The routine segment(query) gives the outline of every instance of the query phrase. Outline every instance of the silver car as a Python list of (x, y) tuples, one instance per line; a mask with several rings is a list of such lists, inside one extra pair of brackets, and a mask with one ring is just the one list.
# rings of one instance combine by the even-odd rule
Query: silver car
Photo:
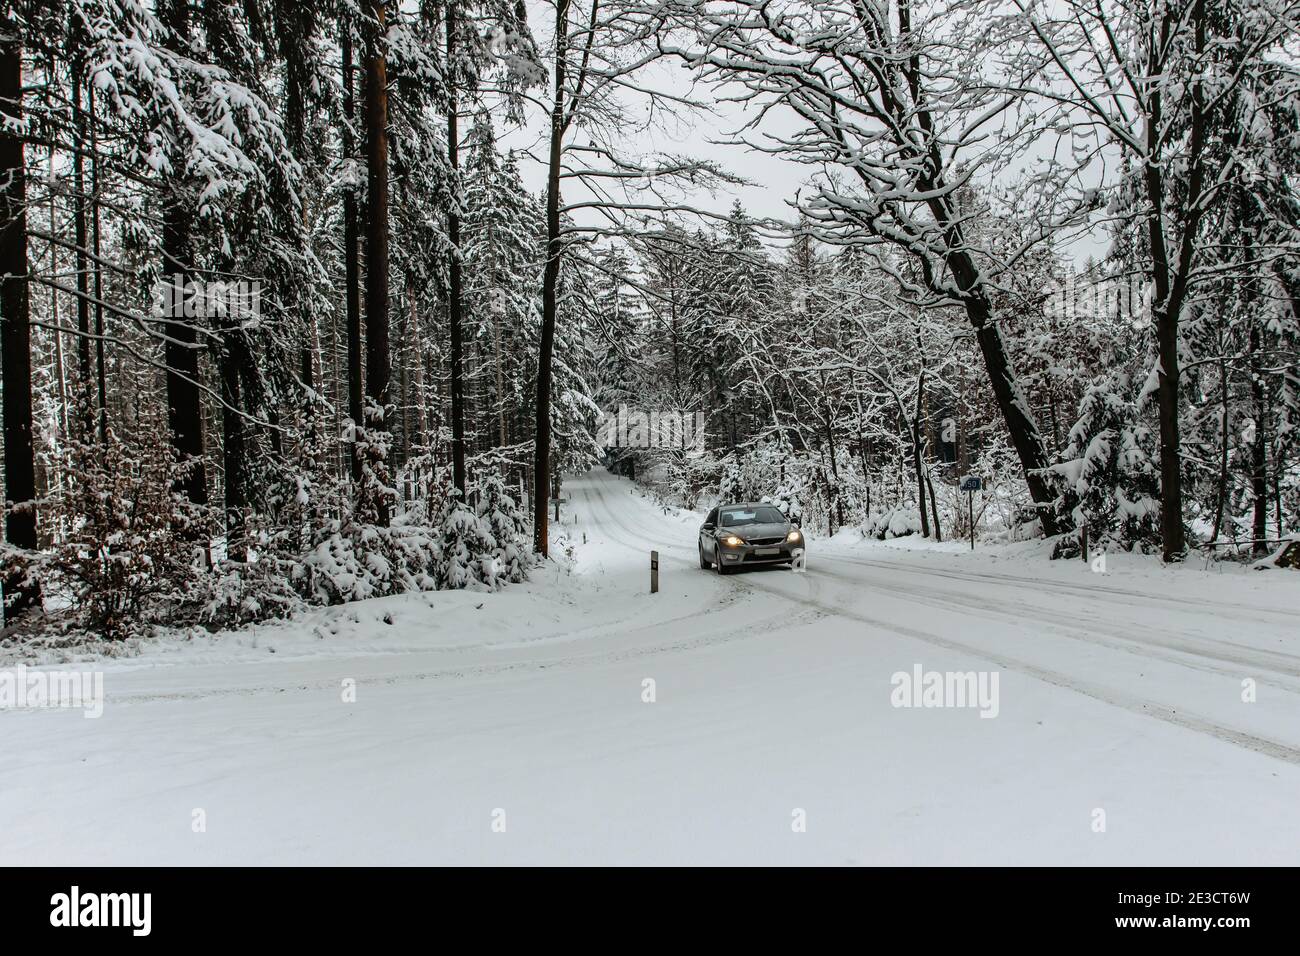
[(797, 523), (790, 521), (778, 507), (765, 503), (745, 502), (717, 506), (710, 511), (699, 531), (698, 545), (700, 569), (716, 568), (719, 574), (728, 574), (742, 567), (792, 563), (805, 547), (804, 537)]

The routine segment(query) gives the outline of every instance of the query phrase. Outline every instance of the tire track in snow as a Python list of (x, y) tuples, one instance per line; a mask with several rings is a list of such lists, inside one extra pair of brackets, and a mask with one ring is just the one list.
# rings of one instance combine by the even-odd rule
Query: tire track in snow
[[(1242, 649), (1245, 653), (1218, 650), (1213, 640), (1187, 637), (1156, 628), (1143, 627), (1141, 636), (1038, 618), (1033, 623), (1048, 633), (1144, 658), (1157, 660), (1236, 679), (1247, 676), (1255, 677), (1260, 682), (1294, 694), (1300, 694), (1300, 685), (1278, 679), (1256, 676), (1256, 672), (1265, 671), (1284, 677), (1300, 678), (1300, 658), (1229, 642), (1221, 642), (1225, 647)], [(848, 575), (823, 566), (819, 572), (853, 583), (867, 583), (892, 596), (899, 595), (920, 598), (929, 603), (968, 613), (974, 612), (987, 619), (1025, 624), (1025, 615), (1006, 610), (1005, 606), (981, 600), (976, 596)], [(1159, 639), (1151, 635), (1167, 635), (1169, 639)], [(1237, 666), (1224, 667), (1209, 661)]]
[(828, 606), (809, 598), (786, 594), (790, 601), (820, 608), (833, 615), (996, 664), (1000, 667), (1092, 698), (1139, 715), (1150, 717), (1300, 766), (1300, 748), (1292, 745), (1232, 728), (1209, 719), (1189, 713), (1028, 662), (1004, 653), (954, 640), (908, 625), (878, 619), (841, 607)]
[(1111, 601), (1124, 606), (1149, 609), (1151, 602), (1165, 603), (1183, 609), (1190, 605), (1218, 610), (1229, 609), (1243, 615), (1242, 619), (1275, 626), (1279, 621), (1249, 616), (1253, 613), (1273, 615), (1288, 624), (1295, 620), (1295, 610), (1234, 603), (1220, 603), (1188, 597), (1172, 598), (1157, 594), (1148, 594), (1104, 584), (1083, 584), (985, 572), (968, 571), (949, 568), (927, 568), (895, 562), (889, 562), (829, 552), (837, 555), (837, 559), (851, 564), (923, 575), (945, 577), (977, 584), (997, 584), (1014, 589), (1039, 591), (1050, 590), (1094, 599), (1101, 594), (1135, 599), (1128, 601)]
[[(829, 616), (839, 617), (993, 663), (1003, 668), (1080, 694), (1138, 715), (1149, 717), (1259, 753), (1300, 766), (1300, 747), (1232, 728), (1212, 720), (1065, 674), (1000, 652), (958, 641), (912, 626), (878, 619), (842, 606), (823, 603), (814, 595), (804, 597), (783, 591), (772, 581), (765, 584), (746, 583), (748, 587), (764, 591), (802, 605), (819, 609)], [(664, 546), (683, 551), (682, 546), (670, 545)], [(810, 579), (812, 574), (801, 577)]]

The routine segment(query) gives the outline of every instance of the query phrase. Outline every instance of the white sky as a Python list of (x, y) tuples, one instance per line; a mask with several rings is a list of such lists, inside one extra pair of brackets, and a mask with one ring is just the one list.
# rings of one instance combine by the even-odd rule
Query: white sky
[[(698, 112), (672, 124), (656, 123), (653, 128), (636, 129), (620, 141), (620, 147), (630, 159), (649, 158), (658, 153), (675, 153), (715, 162), (753, 185), (720, 188), (714, 196), (700, 191), (685, 201), (720, 215), (727, 212), (734, 198), (739, 198), (751, 217), (793, 221), (797, 214), (790, 204), (817, 168), (761, 151), (718, 141), (733, 138), (737, 130), (752, 116), (751, 107), (725, 101), (721, 90), (693, 81), (690, 71), (680, 64), (664, 62), (649, 67), (649, 79), (654, 86), (681, 95), (689, 95), (708, 104), (711, 112)], [(526, 109), (528, 120), (523, 128), (498, 127), (499, 147), (518, 150), (520, 167), (527, 188), (539, 196), (545, 191), (547, 111), (541, 104), (531, 104)], [(532, 33), (545, 54), (553, 41), (554, 12), (547, 0), (527, 0)], [(1101, 258), (1106, 252), (1110, 238), (1099, 228), (1059, 248), (1081, 264), (1087, 257)], [(747, 139), (762, 142), (761, 132), (787, 135), (797, 128), (797, 120), (787, 107), (769, 113), (761, 131), (748, 131)], [(565, 202), (579, 201), (589, 196), (579, 182), (568, 178), (563, 186)], [(540, 100), (546, 100), (550, 88), (531, 91)], [(592, 217), (579, 215), (578, 220), (586, 224)], [(633, 104), (633, 109), (649, 110), (644, 104)]]
[[(751, 181), (753, 185), (720, 188), (714, 197), (703, 191), (692, 196), (692, 204), (725, 215), (734, 198), (739, 198), (749, 213), (756, 218), (791, 220), (796, 216), (789, 203), (812, 172), (813, 168), (756, 150), (716, 142), (729, 137), (745, 120), (742, 110), (735, 104), (716, 102), (712, 90), (698, 85), (694, 94), (710, 101), (714, 113), (699, 113), (688, 121), (642, 130), (622, 142), (629, 160), (645, 159), (648, 166), (656, 153), (675, 153), (716, 162), (730, 172)], [(545, 189), (547, 116), (535, 105), (528, 109), (529, 122), (524, 128), (498, 129), (500, 148), (519, 150), (521, 171), (528, 189), (540, 195)], [(584, 194), (581, 185), (573, 180), (565, 181), (565, 201), (572, 201)]]

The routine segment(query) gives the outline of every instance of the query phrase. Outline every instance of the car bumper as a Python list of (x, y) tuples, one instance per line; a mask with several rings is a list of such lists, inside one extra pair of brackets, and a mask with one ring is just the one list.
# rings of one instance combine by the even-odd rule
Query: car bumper
[(760, 546), (747, 544), (735, 547), (720, 546), (718, 550), (724, 563), (728, 566), (753, 566), (771, 564), (791, 563), (795, 558), (797, 553), (805, 548), (802, 541), (798, 543), (789, 543), (778, 546)]

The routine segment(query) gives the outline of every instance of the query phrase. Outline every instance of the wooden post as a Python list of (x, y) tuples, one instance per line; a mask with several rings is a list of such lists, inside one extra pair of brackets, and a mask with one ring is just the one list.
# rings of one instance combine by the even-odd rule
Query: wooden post
[(970, 527), (970, 536), (971, 550), (975, 550), (975, 530), (973, 520), (973, 490), (968, 493), (968, 512)]
[(1080, 526), (1081, 553), (1083, 561), (1087, 563), (1089, 559), (1088, 550), (1088, 537), (1086, 524)]
[(658, 551), (652, 550), (650, 553), (651, 557), (650, 562), (650, 593), (654, 594), (658, 592), (659, 576), (659, 558)]

